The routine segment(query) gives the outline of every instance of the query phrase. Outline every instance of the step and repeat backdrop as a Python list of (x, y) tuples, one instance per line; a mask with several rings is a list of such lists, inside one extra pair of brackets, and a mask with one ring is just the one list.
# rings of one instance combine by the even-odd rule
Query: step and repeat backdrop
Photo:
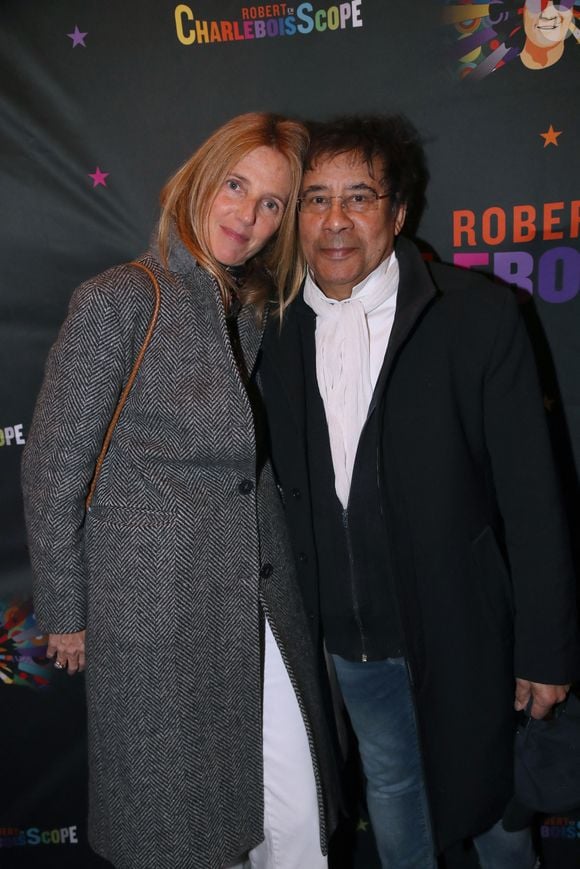
[[(580, 185), (577, 166), (580, 143), (580, 4), (493, 0), (489, 3), (388, 0), (312, 0), (290, 3), (260, 3), (243, 0), (122, 0), (3, 0), (0, 9), (0, 717), (0, 865), (4, 867), (94, 867), (106, 865), (87, 849), (85, 828), (85, 729), (82, 681), (56, 672), (44, 659), (45, 643), (34, 622), (18, 470), (45, 359), (75, 286), (90, 275), (143, 252), (156, 221), (159, 191), (166, 179), (216, 126), (241, 111), (264, 110), (321, 118), (344, 112), (405, 112), (424, 136), (430, 174), (426, 208), (416, 234), (426, 255), (491, 274), (515, 287), (532, 334), (543, 384), (545, 406), (561, 468), (575, 546), (578, 551), (578, 471), (580, 467)], [(542, 819), (537, 826), (547, 868), (580, 866), (580, 813)]]

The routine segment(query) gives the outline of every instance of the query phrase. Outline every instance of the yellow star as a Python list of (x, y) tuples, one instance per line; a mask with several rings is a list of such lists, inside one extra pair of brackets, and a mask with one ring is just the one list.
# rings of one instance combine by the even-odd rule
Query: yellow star
[(365, 819), (360, 818), (356, 829), (357, 832), (366, 832), (369, 825), (369, 822), (364, 820)]
[(562, 131), (555, 131), (552, 124), (550, 124), (548, 131), (539, 135), (545, 139), (544, 148), (551, 144), (557, 146), (558, 146), (558, 138), (562, 133)]

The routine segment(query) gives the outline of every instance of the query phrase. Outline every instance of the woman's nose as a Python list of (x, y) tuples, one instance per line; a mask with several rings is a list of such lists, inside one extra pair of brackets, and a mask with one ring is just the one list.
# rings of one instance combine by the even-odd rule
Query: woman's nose
[(245, 225), (252, 225), (256, 219), (257, 205), (256, 201), (248, 198), (241, 203), (238, 209), (238, 215)]

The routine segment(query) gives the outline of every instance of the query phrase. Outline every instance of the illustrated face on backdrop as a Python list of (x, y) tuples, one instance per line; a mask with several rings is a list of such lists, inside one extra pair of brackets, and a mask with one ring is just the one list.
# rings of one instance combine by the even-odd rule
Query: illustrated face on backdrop
[(526, 0), (523, 16), (524, 27), (527, 40), (539, 48), (548, 48), (563, 42), (568, 34), (573, 17), (573, 0), (562, 3), (545, 2), (547, 0)]
[(210, 251), (217, 261), (226, 266), (241, 265), (261, 250), (278, 229), (282, 220), (291, 190), (291, 171), (288, 161), (278, 150), (262, 145), (250, 152), (231, 169), (216, 196), (209, 213), (208, 222), (208, 242)]
[[(405, 207), (400, 207), (393, 213), (391, 199), (387, 197), (376, 201), (376, 208), (363, 213), (345, 209), (338, 198), (332, 199), (329, 209), (320, 213), (299, 211), (299, 235), (304, 255), (318, 285), (326, 295), (339, 300), (350, 297), (353, 288), (371, 273), (393, 250), (395, 238), (404, 223)], [(382, 195), (388, 192), (380, 183), (383, 176), (383, 168), (378, 158), (373, 159), (372, 175), (366, 162), (354, 151), (322, 159), (304, 174), (301, 197), (313, 193), (322, 196), (344, 196), (372, 191)]]

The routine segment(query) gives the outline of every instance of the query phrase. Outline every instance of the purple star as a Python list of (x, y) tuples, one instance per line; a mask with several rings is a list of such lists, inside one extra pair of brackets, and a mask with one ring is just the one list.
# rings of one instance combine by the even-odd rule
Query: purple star
[(94, 173), (88, 173), (89, 177), (93, 178), (93, 189), (100, 185), (104, 187), (107, 187), (106, 179), (110, 173), (106, 172), (102, 172), (98, 166), (97, 166)]
[(88, 34), (88, 32), (82, 32), (79, 30), (78, 25), (75, 25), (74, 31), (66, 35), (72, 39), (72, 46), (73, 48), (79, 45), (86, 47), (84, 39)]

